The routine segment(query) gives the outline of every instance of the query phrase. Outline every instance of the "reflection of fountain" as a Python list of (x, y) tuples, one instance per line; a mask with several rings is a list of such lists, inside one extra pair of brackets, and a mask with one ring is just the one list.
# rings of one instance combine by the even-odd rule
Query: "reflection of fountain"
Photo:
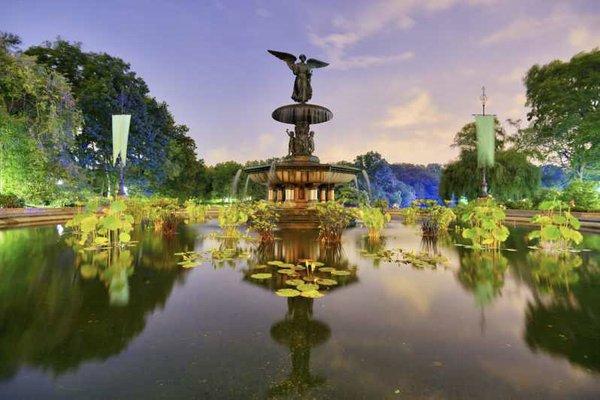
[(369, 201), (369, 203), (372, 197), (371, 186), (371, 185), (369, 176), (365, 169), (361, 169), (363, 170), (361, 172), (366, 185), (368, 191)]
[(311, 349), (327, 341), (331, 335), (330, 327), (322, 322), (312, 319), (313, 310), (313, 300), (304, 298), (288, 298), (287, 302), (288, 310), (284, 319), (272, 325), (270, 330), (271, 336), (278, 343), (288, 347), (291, 355), (292, 368), (287, 378), (269, 389), (269, 396), (274, 397), (295, 395), (301, 395), (311, 388), (324, 384), (325, 378), (310, 373), (310, 357)]
[(318, 158), (313, 155), (314, 149), (314, 132), (310, 130), (310, 125), (328, 122), (334, 116), (330, 110), (322, 106), (305, 103), (310, 96), (302, 99), (294, 99), (299, 103), (281, 106), (272, 112), (272, 118), (279, 122), (295, 126), (293, 131), (285, 130), (289, 137), (288, 156), (278, 163), (249, 167), (244, 170), (254, 182), (267, 186), (267, 200), (285, 205), (281, 210), (280, 227), (317, 227), (315, 211), (307, 205), (321, 201), (335, 200), (334, 186), (352, 181), (360, 170), (355, 168), (339, 165), (321, 164)]

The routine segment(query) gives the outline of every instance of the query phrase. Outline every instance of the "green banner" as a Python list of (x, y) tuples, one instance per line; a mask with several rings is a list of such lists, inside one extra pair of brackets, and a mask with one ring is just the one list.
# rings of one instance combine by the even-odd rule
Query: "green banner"
[(131, 115), (112, 115), (112, 128), (113, 150), (113, 165), (115, 165), (118, 157), (120, 154), (121, 158), (122, 165), (126, 165), (126, 157), (127, 149), (128, 137)]
[(477, 155), (478, 167), (492, 167), (494, 164), (495, 142), (495, 134), (494, 130), (495, 126), (494, 115), (476, 115), (475, 120), (477, 135)]

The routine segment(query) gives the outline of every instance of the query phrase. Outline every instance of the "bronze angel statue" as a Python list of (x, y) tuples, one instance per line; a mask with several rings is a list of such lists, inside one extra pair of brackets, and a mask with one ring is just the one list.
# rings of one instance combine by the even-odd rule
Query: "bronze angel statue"
[(296, 62), (297, 57), (291, 54), (272, 50), (268, 50), (269, 53), (284, 61), (292, 71), (295, 77), (294, 87), (292, 97), (293, 100), (300, 103), (305, 103), (312, 98), (312, 90), (311, 83), (312, 69), (325, 67), (330, 64), (311, 58), (307, 60), (304, 54), (299, 55), (299, 62)]

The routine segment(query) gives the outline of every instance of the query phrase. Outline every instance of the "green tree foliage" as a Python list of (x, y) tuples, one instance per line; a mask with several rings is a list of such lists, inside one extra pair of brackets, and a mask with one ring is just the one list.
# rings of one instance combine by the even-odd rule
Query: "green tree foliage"
[(529, 147), (539, 149), (542, 157), (570, 168), (580, 180), (600, 170), (600, 50), (596, 49), (589, 52), (583, 52), (576, 55), (567, 62), (556, 60), (544, 65), (533, 65), (525, 77), (527, 104), (531, 109), (527, 117), (531, 122), (531, 127), (520, 132), (520, 141)]
[(75, 133), (81, 126), (82, 121), (81, 116), (75, 105), (69, 84), (59, 73), (36, 63), (35, 58), (15, 52), (15, 48), (20, 42), (17, 36), (7, 34), (0, 34), (0, 192), (9, 192), (14, 193), (30, 202), (47, 203), (55, 197), (58, 191), (57, 182), (74, 183), (80, 176), (80, 171), (72, 161), (69, 154), (75, 139)]
[(128, 161), (127, 184), (133, 191), (173, 194), (176, 189), (179, 196), (186, 197), (196, 194), (193, 182), (202, 181), (201, 176), (204, 171), (202, 162), (196, 159), (195, 148), (186, 135), (187, 128), (176, 124), (167, 106), (149, 95), (149, 90), (143, 79), (130, 69), (130, 65), (121, 59), (104, 53), (83, 52), (80, 44), (59, 40), (30, 48), (25, 53), (36, 58), (38, 62), (65, 76), (72, 86), (74, 95), (85, 121), (81, 134), (77, 136), (73, 155), (81, 167), (86, 169), (91, 183), (97, 191), (105, 193), (114, 188), (115, 170), (111, 165), (112, 147), (111, 114), (127, 113), (132, 115), (127, 154)]
[[(503, 201), (532, 197), (540, 184), (541, 175), (539, 168), (530, 163), (526, 154), (515, 148), (505, 148), (505, 144), (508, 140), (504, 132), (498, 133), (503, 130), (499, 126), (497, 130), (496, 153), (496, 165), (487, 171), (486, 175), (491, 194), (496, 198)], [(475, 147), (476, 139), (475, 123), (468, 123), (456, 134), (453, 146), (459, 147), (461, 151), (458, 160), (448, 163), (443, 170), (440, 183), (440, 198), (447, 199), (463, 196), (472, 199), (479, 197), (482, 176), (482, 171), (477, 168), (477, 155)]]

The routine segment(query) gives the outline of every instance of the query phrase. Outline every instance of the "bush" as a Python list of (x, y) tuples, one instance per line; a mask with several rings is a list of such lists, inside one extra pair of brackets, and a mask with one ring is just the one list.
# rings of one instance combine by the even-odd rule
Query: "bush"
[(0, 208), (21, 208), (25, 206), (25, 204), (24, 200), (18, 197), (17, 195), (13, 194), (0, 194)]
[(525, 198), (526, 199), (514, 200), (509, 200), (505, 202), (505, 204), (506, 208), (510, 209), (525, 210), (530, 210), (534, 208), (534, 203), (531, 199)]
[(319, 223), (319, 239), (326, 244), (336, 244), (341, 242), (341, 238), (343, 231), (348, 225), (352, 219), (352, 211), (346, 208), (342, 205), (334, 201), (330, 201), (323, 203), (319, 203), (315, 206)]
[(561, 191), (555, 188), (541, 188), (534, 194), (533, 199), (534, 207), (538, 208), (540, 204), (546, 201), (550, 201), (560, 199), (561, 195)]
[(574, 211), (600, 211), (600, 194), (598, 191), (598, 182), (590, 181), (574, 181), (562, 192), (561, 200), (569, 204)]

